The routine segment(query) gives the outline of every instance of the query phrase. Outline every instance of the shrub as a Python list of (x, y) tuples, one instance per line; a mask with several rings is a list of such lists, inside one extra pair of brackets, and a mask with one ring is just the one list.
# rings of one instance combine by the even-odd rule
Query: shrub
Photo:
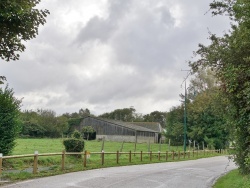
[(72, 134), (72, 136), (71, 137), (76, 139), (80, 139), (82, 137), (81, 133), (77, 130), (75, 130)]
[(13, 89), (9, 88), (8, 85), (4, 89), (0, 88), (0, 153), (3, 153), (3, 155), (9, 155), (14, 147), (15, 145), (15, 140), (18, 135), (19, 129), (20, 131), (20, 124), (19, 119), (20, 111), (21, 101), (14, 97), (14, 93)]
[(65, 139), (63, 142), (63, 143), (65, 147), (66, 152), (82, 152), (84, 149), (84, 140), (80, 139), (72, 138), (68, 138), (70, 139)]
[[(80, 132), (76, 130), (72, 133), (72, 134), (71, 138), (67, 139), (64, 140), (63, 143), (65, 147), (66, 152), (82, 152), (84, 149), (84, 139), (83, 141), (82, 136)], [(81, 155), (77, 155), (77, 157), (81, 157)]]

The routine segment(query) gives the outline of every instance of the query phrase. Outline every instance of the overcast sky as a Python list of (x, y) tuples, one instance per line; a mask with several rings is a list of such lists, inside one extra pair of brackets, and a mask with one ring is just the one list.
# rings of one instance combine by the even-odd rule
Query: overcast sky
[(8, 85), (14, 89), (16, 98), (22, 99), (22, 109), (35, 110), (39, 108), (53, 110), (59, 115), (66, 112), (77, 112), (81, 108), (88, 108), (93, 114), (97, 115), (120, 108), (134, 107), (138, 113), (146, 114), (156, 110), (161, 111), (167, 111), (172, 107), (180, 104), (179, 94), (185, 92), (181, 85), (187, 73), (181, 70), (189, 70), (187, 61), (191, 60), (193, 53), (197, 48), (199, 43), (208, 44), (208, 31), (221, 35), (229, 29), (229, 20), (224, 17), (212, 17), (210, 12), (206, 13), (212, 0), (70, 0), (43, 0), (38, 7), (48, 9), (50, 13), (44, 26), (40, 26), (39, 35), (34, 39), (26, 43), (27, 50), (22, 54), (19, 61), (6, 62), (0, 59), (0, 75), (6, 76)]

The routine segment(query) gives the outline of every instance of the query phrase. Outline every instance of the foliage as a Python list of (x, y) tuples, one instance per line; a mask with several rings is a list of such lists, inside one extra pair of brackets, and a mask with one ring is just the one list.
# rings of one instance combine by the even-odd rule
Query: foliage
[(68, 127), (69, 125), (68, 133), (69, 135), (72, 134), (76, 127), (79, 126), (82, 119), (83, 118), (69, 118), (68, 121)]
[(63, 141), (64, 147), (65, 145), (65, 150), (68, 152), (82, 152), (84, 148), (84, 140), (80, 139), (72, 138), (68, 138), (70, 139), (66, 139)]
[(6, 81), (6, 77), (4, 76), (0, 76), (0, 84), (4, 84), (4, 81)]
[(81, 133), (77, 130), (75, 130), (72, 134), (72, 136), (71, 137), (76, 139), (80, 139), (82, 137)]
[(214, 15), (227, 13), (233, 21), (230, 33), (226, 34), (222, 37), (218, 37), (214, 34), (210, 34), (211, 45), (205, 46), (200, 44), (196, 53), (200, 56), (199, 61), (191, 62), (190, 65), (195, 72), (200, 67), (211, 67), (216, 73), (217, 78), (220, 82), (220, 87), (227, 97), (234, 110), (232, 117), (234, 120), (230, 123), (236, 125), (236, 156), (235, 160), (239, 167), (241, 173), (250, 174), (250, 165), (246, 163), (250, 155), (250, 150), (249, 146), (250, 142), (250, 131), (249, 127), (250, 109), (250, 56), (249, 58), (250, 50), (250, 2), (245, 0), (226, 0), (222, 1), (215, 1), (210, 5)]
[(134, 113), (136, 110), (134, 108), (130, 107), (131, 108), (117, 109), (109, 113), (105, 113), (99, 116), (99, 117), (104, 118), (118, 120), (127, 122), (131, 122), (134, 121)]
[(76, 130), (73, 133), (71, 138), (67, 139), (64, 140), (63, 143), (65, 147), (65, 150), (68, 152), (82, 152), (84, 148), (84, 139), (83, 141), (82, 136), (80, 132)]
[(142, 121), (151, 122), (159, 122), (163, 128), (164, 127), (165, 127), (166, 120), (165, 116), (166, 118), (166, 114), (167, 113), (158, 111), (154, 111), (149, 114), (147, 114), (143, 116), (144, 120)]
[(14, 97), (14, 93), (13, 89), (9, 88), (8, 85), (4, 89), (0, 88), (0, 105), (1, 103), (0, 110), (0, 153), (2, 153), (6, 155), (10, 154), (13, 149), (15, 145), (15, 140), (18, 134), (20, 128), (19, 124), (19, 120), (18, 117), (19, 117), (21, 101)]
[(227, 101), (223, 99), (223, 97), (220, 92), (216, 87), (212, 89), (207, 89), (206, 91), (199, 93), (196, 97), (194, 101), (188, 104), (188, 128), (189, 126), (188, 136), (190, 140), (194, 140), (199, 143), (203, 142), (207, 145), (213, 148), (218, 149), (223, 149), (227, 146), (229, 139), (229, 129), (227, 126), (227, 105), (228, 105)]
[(87, 140), (95, 140), (96, 138), (96, 131), (92, 128), (94, 127), (89, 126), (85, 126), (83, 127), (81, 132), (83, 133), (83, 138)]
[(182, 106), (172, 107), (168, 113), (167, 112), (166, 119), (166, 132), (164, 133), (166, 138), (171, 140), (171, 144), (174, 145), (182, 145), (183, 141), (183, 114), (184, 110), (183, 105)]
[(25, 137), (44, 137), (46, 132), (45, 128), (38, 124), (38, 119), (39, 117), (37, 113), (33, 111), (29, 111), (27, 110), (23, 112), (22, 112), (20, 116), (22, 127), (20, 134), (20, 136)]
[(37, 111), (27, 110), (21, 113), (21, 118), (22, 129), (20, 134), (22, 134), (19, 136), (32, 137), (59, 137), (67, 133), (68, 129), (68, 119), (64, 116), (56, 116), (55, 112), (51, 110), (38, 109)]
[(38, 28), (40, 24), (44, 25), (46, 21), (45, 19), (49, 12), (48, 10), (39, 10), (34, 7), (39, 4), (40, 0), (23, 0), (21, 1), (14, 0), (10, 1), (1, 1), (0, 6), (0, 21), (1, 19), (0, 26), (1, 30), (0, 31), (0, 42), (1, 40), (0, 49), (0, 57), (5, 60), (9, 61), (10, 60), (16, 60), (20, 58), (18, 52), (22, 52), (25, 50), (25, 46), (21, 41), (26, 41), (36, 37), (38, 33)]

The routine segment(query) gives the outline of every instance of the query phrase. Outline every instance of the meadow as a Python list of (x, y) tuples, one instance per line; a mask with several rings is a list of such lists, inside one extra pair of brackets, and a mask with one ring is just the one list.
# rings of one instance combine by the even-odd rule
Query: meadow
[[(171, 156), (173, 151), (177, 151), (176, 155), (177, 155), (178, 151), (183, 151), (183, 146), (173, 146), (169, 147), (168, 144), (154, 144), (144, 143), (140, 144), (116, 142), (104, 141), (85, 141), (85, 150), (90, 151), (90, 158), (87, 159), (87, 166), (83, 167), (83, 158), (74, 156), (67, 155), (65, 159), (65, 170), (61, 169), (62, 155), (52, 156), (39, 156), (38, 165), (38, 174), (32, 174), (32, 168), (34, 159), (33, 157), (29, 157), (14, 159), (3, 159), (3, 168), (2, 179), (11, 181), (15, 181), (59, 174), (70, 172), (115, 166), (134, 165), (150, 163), (154, 163), (182, 160), (187, 160), (222, 155), (216, 152), (204, 154), (202, 151), (199, 155), (193, 155), (190, 152), (190, 158), (187, 156), (176, 156), (173, 160)], [(16, 139), (16, 146), (11, 155), (16, 155), (33, 154), (37, 150), (39, 154), (48, 153), (59, 153), (64, 150), (63, 139), (50, 139), (45, 138), (41, 139)], [(116, 154), (105, 154), (105, 161), (103, 165), (101, 162), (101, 154), (92, 154), (95, 152), (101, 152), (102, 148), (106, 152), (115, 152), (119, 151), (126, 152), (132, 151), (133, 152), (138, 152), (137, 154), (132, 154), (130, 161), (129, 158), (129, 153), (119, 155), (119, 164), (116, 160)], [(142, 160), (139, 153), (139, 152), (146, 152), (153, 151), (152, 159), (149, 154), (144, 154)], [(169, 155), (166, 161), (166, 151), (169, 151)], [(159, 159), (158, 151), (161, 151), (161, 158)]]

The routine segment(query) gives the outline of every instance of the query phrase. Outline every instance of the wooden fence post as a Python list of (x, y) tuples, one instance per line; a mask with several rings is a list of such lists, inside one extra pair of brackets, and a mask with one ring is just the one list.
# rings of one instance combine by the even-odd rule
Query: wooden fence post
[(135, 142), (134, 147), (134, 157), (135, 155), (137, 142)]
[(104, 164), (104, 150), (102, 150), (101, 157), (101, 162), (103, 166)]
[(119, 162), (119, 151), (117, 151), (116, 156), (116, 161), (118, 165)]
[(86, 167), (87, 161), (87, 150), (85, 150), (84, 153), (84, 167)]
[(194, 149), (193, 151), (193, 158), (194, 156)]
[(162, 152), (158, 151), (158, 159), (160, 162), (160, 153)]
[(174, 157), (175, 153), (173, 150), (172, 154), (172, 158), (174, 161)]
[(150, 151), (150, 161), (152, 161), (152, 151)]
[(4, 154), (0, 153), (0, 176), (1, 178), (2, 170), (2, 159), (3, 155)]
[(33, 174), (37, 174), (38, 164), (38, 151), (35, 151), (34, 154), (34, 159), (33, 170)]
[(140, 159), (142, 162), (142, 152), (141, 150)]
[(168, 151), (166, 151), (166, 162), (168, 159)]
[(65, 168), (65, 150), (63, 150), (62, 153), (62, 166), (61, 167), (63, 171)]
[(178, 160), (180, 160), (180, 151), (178, 151)]
[(131, 149), (129, 152), (129, 161), (131, 164)]

